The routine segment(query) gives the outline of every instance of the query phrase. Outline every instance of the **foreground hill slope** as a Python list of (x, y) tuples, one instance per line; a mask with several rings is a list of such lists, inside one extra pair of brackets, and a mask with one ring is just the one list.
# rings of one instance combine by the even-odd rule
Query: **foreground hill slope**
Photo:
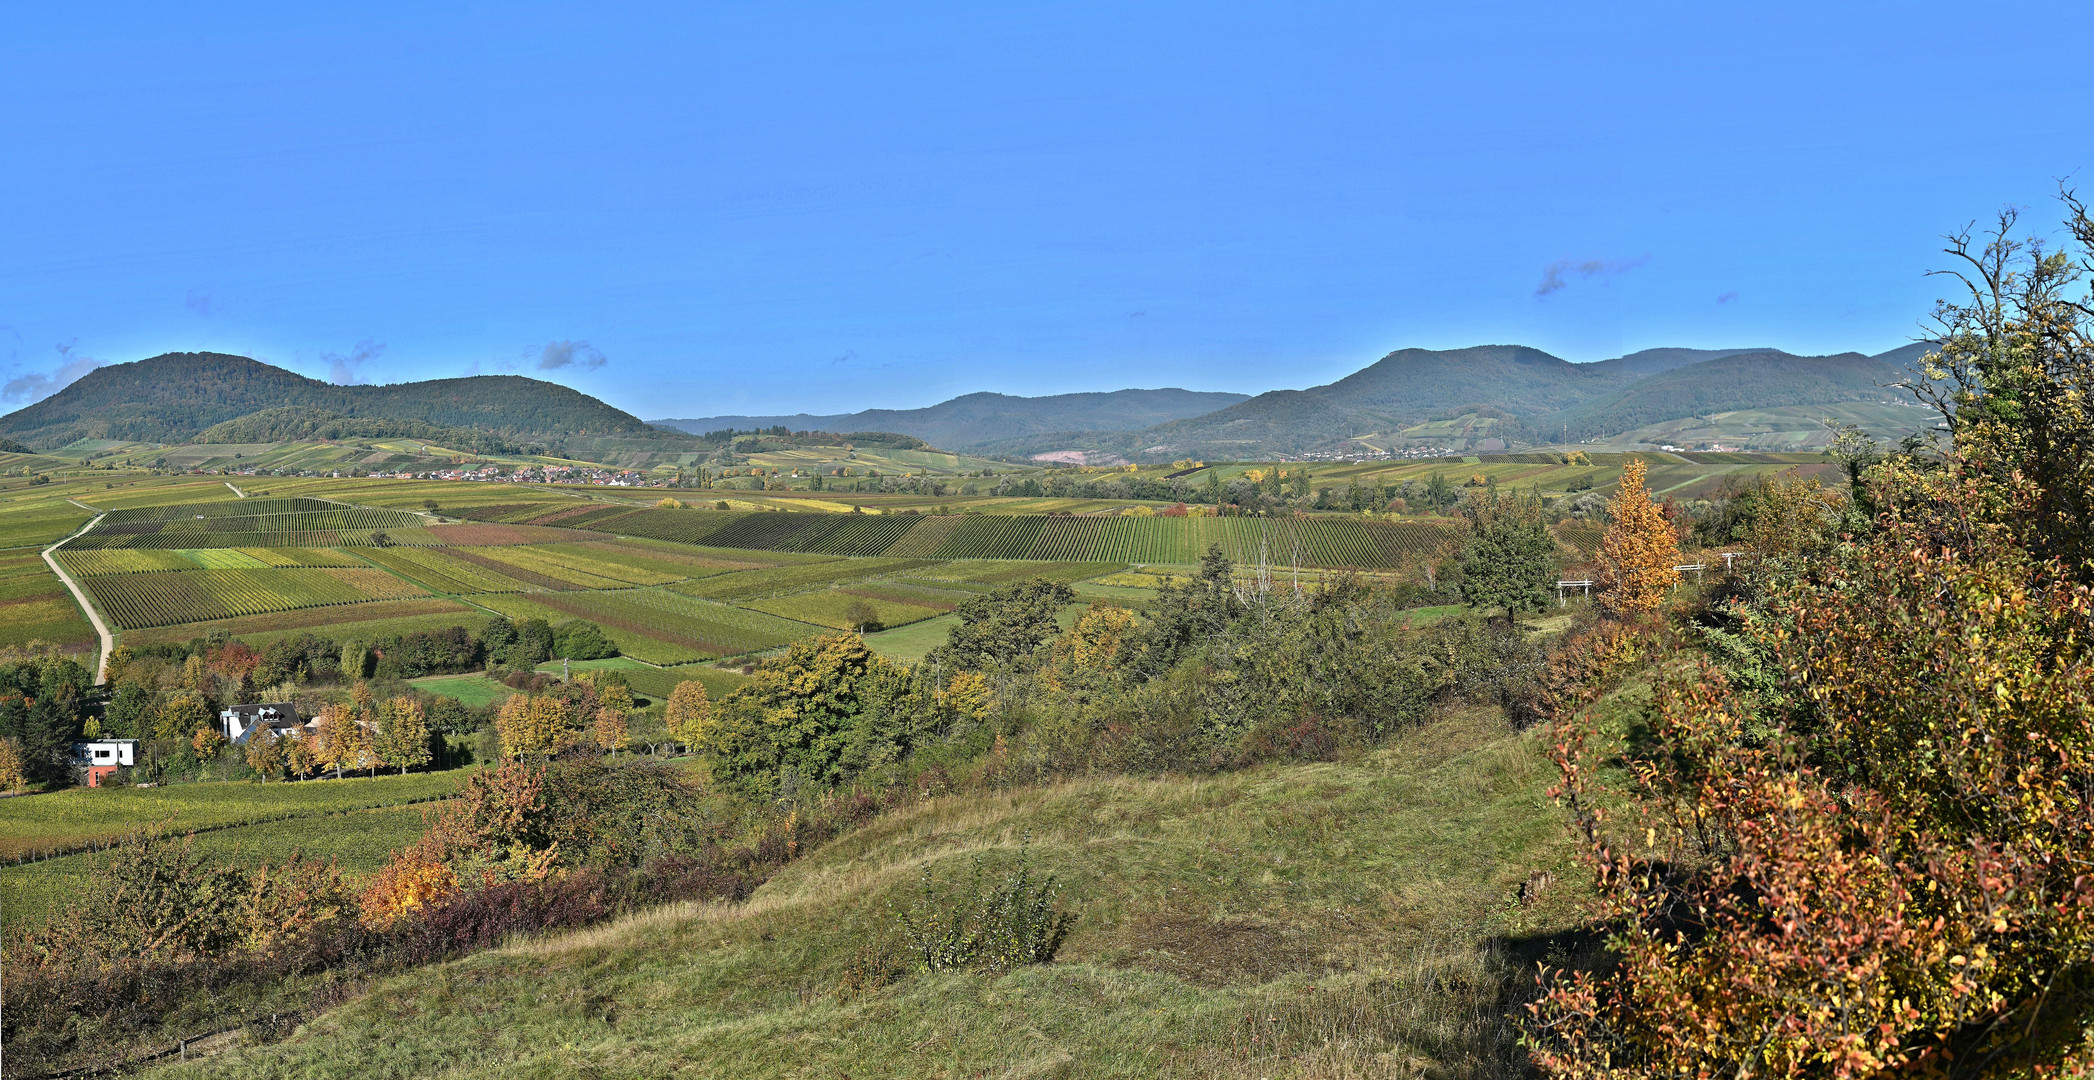
[(836, 415), (736, 416), (660, 420), (655, 423), (695, 434), (725, 429), (760, 430), (781, 425), (791, 429), (841, 432), (888, 431), (914, 436), (946, 449), (967, 449), (1012, 438), (1062, 432), (1125, 431), (1210, 412), (1247, 400), (1247, 395), (1165, 388), (1023, 397), (984, 392), (965, 395), (926, 408), (906, 410), (872, 410)]
[[(922, 801), (836, 840), (773, 878), (744, 906), (669, 906), (594, 930), (545, 938), (385, 981), (281, 1042), (157, 1071), (160, 1076), (261, 1077), (1056, 1076), (1210, 1077), (1521, 1074), (1507, 1021), (1550, 932), (1571, 924), (1575, 889), (1560, 884), (1531, 907), (1512, 901), (1517, 884), (1539, 869), (1570, 881), (1563, 821), (1543, 792), (1554, 774), (1536, 737), (1509, 732), (1494, 714), (1474, 711), (1412, 733), (1357, 761), (1264, 768), (1206, 779), (1103, 778)], [(848, 989), (841, 980), (863, 948), (895, 934), (889, 907), (910, 905), (926, 868), (939, 883), (962, 881), (978, 860), (992, 879), (1016, 863), (1020, 850), (1066, 885), (1063, 904), (1079, 918), (1058, 962), (1005, 974), (912, 975), (877, 989)]]
[(54, 448), (84, 438), (166, 443), (185, 441), (211, 427), (264, 410), (298, 406), (342, 417), (415, 421), (441, 428), (464, 428), (511, 436), (606, 436), (647, 437), (653, 432), (644, 422), (597, 399), (561, 385), (513, 375), (491, 375), (374, 386), (342, 386), (322, 382), (250, 358), (219, 353), (169, 353), (139, 361), (98, 368), (52, 396), (0, 418), (0, 433), (36, 449)]

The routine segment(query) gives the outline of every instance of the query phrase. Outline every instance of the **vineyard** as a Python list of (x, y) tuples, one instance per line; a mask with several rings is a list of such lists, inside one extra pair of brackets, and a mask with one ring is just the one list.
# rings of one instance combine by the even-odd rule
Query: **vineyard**
[(240, 569), (118, 574), (84, 579), (82, 583), (102, 613), (122, 630), (194, 622), (293, 609), (422, 596), (424, 591), (379, 569)]
[(870, 588), (849, 590), (839, 589), (820, 590), (760, 600), (749, 603), (751, 608), (795, 620), (839, 630), (851, 630), (856, 628), (851, 612), (854, 605), (869, 607), (874, 613), (877, 623), (885, 627), (900, 626), (934, 617), (952, 609), (950, 605), (930, 607), (881, 595), (885, 590)]
[[(386, 532), (396, 544), (427, 544), (436, 542), (419, 516), (404, 511), (342, 506), (305, 499), (257, 499), (228, 504), (204, 504), (170, 507), (158, 506), (112, 511), (68, 546), (72, 550), (321, 547), (370, 544), (374, 533)], [(229, 508), (259, 512), (232, 513)]]
[(725, 600), (743, 599), (803, 590), (841, 582), (904, 572), (926, 565), (918, 560), (880, 559), (859, 559), (745, 571), (676, 584), (669, 587), (675, 592), (704, 599)]
[(572, 516), (566, 524), (623, 534), (718, 547), (839, 555), (959, 559), (1009, 559), (1194, 564), (1215, 544), (1235, 562), (1368, 569), (1396, 567), (1444, 551), (1455, 535), (1452, 522), (1394, 522), (1340, 517), (1280, 518), (993, 516), (935, 517), (648, 509)]
[(76, 551), (68, 549), (58, 553), (59, 562), (76, 577), (200, 569), (245, 569), (319, 567), (354, 567), (362, 565), (354, 558), (339, 552), (312, 548), (113, 549)]
[(359, 549), (362, 557), (380, 566), (443, 593), (460, 594), (510, 593), (527, 591), (531, 586), (528, 582), (491, 570), (477, 562), (459, 556), (446, 549), (428, 548)]

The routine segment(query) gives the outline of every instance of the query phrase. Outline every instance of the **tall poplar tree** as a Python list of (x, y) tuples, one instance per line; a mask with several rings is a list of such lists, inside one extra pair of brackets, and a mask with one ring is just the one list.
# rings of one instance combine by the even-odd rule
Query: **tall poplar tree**
[(1627, 618), (1660, 608), (1668, 590), (1679, 582), (1677, 537), (1660, 507), (1653, 502), (1646, 486), (1646, 467), (1641, 460), (1631, 459), (1624, 467), (1619, 491), (1606, 507), (1612, 523), (1605, 534), (1599, 552), (1598, 599), (1604, 611)]

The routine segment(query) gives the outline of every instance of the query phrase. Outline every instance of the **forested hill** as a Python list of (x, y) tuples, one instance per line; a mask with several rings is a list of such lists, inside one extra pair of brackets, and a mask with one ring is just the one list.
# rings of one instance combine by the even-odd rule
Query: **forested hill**
[(1356, 435), (1392, 432), (1464, 414), (1496, 418), (1495, 434), (1515, 441), (1556, 442), (1567, 431), (1572, 438), (1607, 437), (1661, 421), (1718, 412), (1898, 400), (1903, 394), (1884, 385), (1902, 377), (1925, 346), (1912, 344), (1871, 358), (1855, 352), (1808, 358), (1770, 349), (1653, 349), (1595, 363), (1573, 363), (1532, 348), (1512, 344), (1449, 350), (1404, 349), (1330, 384), (1305, 389), (1271, 391), (1220, 410), (1128, 432), (1010, 438), (981, 447), (983, 452), (1018, 454), (1067, 449), (1096, 450), (1156, 461), (1178, 457), (1251, 459), (1332, 450)]
[(906, 410), (872, 410), (839, 415), (737, 416), (658, 420), (654, 423), (697, 434), (725, 429), (761, 430), (780, 425), (796, 431), (890, 431), (916, 436), (944, 449), (966, 449), (1004, 440), (1060, 432), (1125, 431), (1213, 411), (1247, 400), (1247, 395), (1165, 388), (1023, 397), (984, 392), (965, 395), (925, 408)]
[(85, 437), (168, 443), (186, 441), (208, 428), (264, 410), (301, 406), (343, 418), (416, 421), (439, 428), (468, 429), (518, 439), (554, 436), (606, 436), (649, 437), (658, 433), (636, 417), (568, 387), (515, 375), (491, 375), (374, 386), (344, 386), (325, 383), (245, 357), (213, 353), (171, 353), (94, 370), (53, 396), (0, 418), (0, 433), (39, 450), (61, 446)]

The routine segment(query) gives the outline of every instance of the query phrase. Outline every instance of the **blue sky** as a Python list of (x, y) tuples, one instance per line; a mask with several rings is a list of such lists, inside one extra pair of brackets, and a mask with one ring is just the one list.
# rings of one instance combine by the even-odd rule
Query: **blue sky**
[(1909, 341), (1939, 287), (1939, 234), (2014, 203), (2047, 228), (2058, 177), (2094, 177), (2093, 87), (2076, 48), (2094, 27), (2088, 3), (1818, 3), (1223, 4), (17, 5), (0, 37), (0, 409), (27, 403), (91, 366), (191, 348), (243, 353), (321, 378), (380, 382), (509, 370), (566, 382), (647, 418), (915, 406), (980, 389), (1026, 394), (1163, 385), (1250, 392), (1328, 382), (1396, 348), (1521, 342), (1582, 362), (1658, 345), (1881, 351)]

